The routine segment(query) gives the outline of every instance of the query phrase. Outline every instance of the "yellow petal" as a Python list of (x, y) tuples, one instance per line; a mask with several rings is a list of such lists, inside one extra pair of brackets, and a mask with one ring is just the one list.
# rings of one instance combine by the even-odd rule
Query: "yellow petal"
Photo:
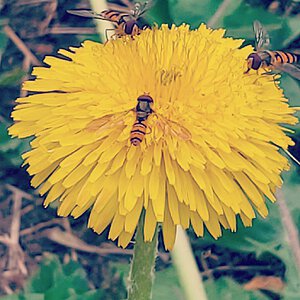
[(144, 240), (147, 241), (151, 241), (155, 232), (156, 226), (157, 226), (157, 222), (155, 217), (151, 201), (150, 200), (146, 211), (144, 229)]
[(176, 233), (176, 227), (172, 221), (169, 210), (166, 207), (165, 212), (164, 221), (162, 229), (164, 241), (164, 243), (166, 250), (172, 250), (175, 241)]

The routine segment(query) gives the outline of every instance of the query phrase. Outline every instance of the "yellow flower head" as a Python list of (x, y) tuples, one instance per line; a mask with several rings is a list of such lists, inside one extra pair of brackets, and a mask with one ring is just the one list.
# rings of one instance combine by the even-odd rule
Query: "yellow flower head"
[[(109, 237), (125, 248), (132, 238), (143, 208), (145, 212), (144, 238), (148, 241), (152, 239), (157, 223), (162, 223), (165, 246), (169, 250), (173, 246), (177, 224), (187, 229), (191, 223), (197, 236), (203, 236), (204, 224), (214, 238), (221, 236), (221, 226), (236, 231), (236, 214), (240, 217), (245, 226), (250, 226), (256, 209), (264, 218), (267, 214), (265, 196), (275, 202), (274, 188), (281, 185), (280, 173), (288, 167), (287, 159), (278, 152), (279, 148), (287, 149), (293, 142), (285, 134), (283, 124), (295, 124), (294, 110), (288, 106), (282, 92), (274, 83), (272, 76), (253, 73), (245, 74), (245, 59), (252, 50), (251, 46), (240, 49), (242, 41), (223, 37), (225, 30), (211, 30), (202, 25), (192, 32), (187, 25), (169, 28), (164, 25), (160, 29), (146, 30), (134, 38), (117, 39), (104, 45), (86, 40), (82, 47), (59, 51), (66, 59), (51, 57), (44, 59), (50, 68), (39, 67), (34, 69), (35, 80), (26, 82), (24, 88), (37, 93), (17, 100), (18, 104), (12, 115), (16, 123), (10, 129), (10, 133), (21, 138), (33, 136), (32, 150), (24, 155), (25, 163), (29, 164), (28, 172), (33, 176), (32, 183), (34, 187), (40, 186), (40, 194), (46, 194), (45, 206), (59, 198), (59, 215), (66, 216), (70, 214), (76, 218), (91, 208), (89, 227), (100, 233), (110, 224)], [(146, 120), (146, 133), (141, 143), (136, 147), (130, 143), (131, 132), (137, 116), (135, 109), (140, 95), (148, 95), (153, 99), (152, 110)]]

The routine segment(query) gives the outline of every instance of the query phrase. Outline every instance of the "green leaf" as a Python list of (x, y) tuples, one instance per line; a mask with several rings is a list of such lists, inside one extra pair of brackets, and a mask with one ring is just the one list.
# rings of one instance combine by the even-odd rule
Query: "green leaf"
[(41, 263), (40, 268), (28, 283), (25, 290), (28, 293), (39, 293), (43, 294), (45, 300), (55, 300), (92, 299), (98, 300), (101, 294), (98, 290), (89, 290), (89, 284), (84, 270), (78, 262), (71, 261), (63, 266), (57, 256), (53, 255), (48, 255), (45, 260)]
[(19, 295), (17, 295), (13, 294), (15, 295), (11, 295), (5, 296), (0, 298), (2, 300), (20, 300)]
[(29, 140), (31, 139), (27, 139), (21, 140), (16, 138), (12, 138), (8, 135), (7, 128), (7, 124), (3, 123), (0, 123), (0, 154), (1, 166), (4, 168), (1, 170), (5, 170), (5, 168), (18, 167), (22, 164), (23, 161), (21, 157), (21, 154), (29, 150)]
[(215, 15), (215, 13), (219, 12), (220, 8), (222, 11), (219, 17), (213, 27), (214, 28), (223, 27), (225, 26), (224, 19), (229, 16), (232, 17), (233, 12), (237, 11), (243, 3), (243, 0), (231, 0), (226, 6), (222, 8), (222, 3), (223, 5), (224, 1), (215, 1), (219, 3), (218, 6), (217, 10), (215, 11), (213, 15)]
[(9, 136), (7, 131), (6, 126), (4, 123), (0, 123), (0, 142), (2, 152), (3, 150), (3, 145), (7, 143), (7, 142), (11, 140), (10, 136)]
[(45, 300), (45, 298), (43, 294), (31, 293), (30, 294), (26, 294), (22, 295), (22, 296), (24, 300)]
[(149, 9), (145, 15), (145, 17), (147, 20), (149, 24), (157, 23), (159, 25), (163, 23), (169, 24), (173, 23), (169, 10), (169, 1), (165, 0), (163, 1), (156, 1), (154, 6)]
[[(280, 49), (285, 48), (294, 40), (300, 35), (300, 31), (299, 20), (297, 17), (291, 17), (285, 18), (281, 16), (275, 15), (269, 12), (262, 8), (258, 8), (253, 6), (248, 5), (245, 1), (234, 11), (233, 10), (231, 15), (225, 16), (223, 22), (219, 24), (223, 26), (227, 29), (227, 36), (232, 36), (238, 38), (242, 37), (250, 40), (254, 40), (254, 35), (253, 31), (252, 26), (254, 20), (259, 20), (267, 30), (270, 36), (271, 44), (271, 49)], [(242, 14), (242, 18), (238, 17)]]
[(300, 87), (298, 81), (294, 79), (290, 76), (287, 74), (282, 74), (280, 81), (281, 81), (280, 85), (282, 88), (284, 92), (285, 97), (289, 100), (289, 105), (292, 106), (300, 106), (300, 96), (299, 98), (300, 92)]
[(280, 36), (285, 38), (282, 39), (282, 47), (285, 48), (298, 37), (299, 37), (300, 33), (299, 18), (297, 17), (290, 17), (285, 20), (285, 35)]
[(23, 76), (27, 73), (22, 70), (23, 69), (17, 68), (14, 69), (6, 72), (2, 72), (2, 73), (0, 76), (0, 87), (12, 87), (16, 85), (20, 84), (23, 77)]
[(89, 291), (85, 293), (80, 295), (72, 295), (71, 297), (64, 299), (67, 300), (83, 300), (81, 299), (88, 300), (97, 300), (102, 299), (103, 295), (103, 292), (99, 291)]
[(221, 25), (225, 27), (227, 30), (226, 36), (231, 36), (237, 38), (243, 38), (251, 40), (254, 40), (254, 34), (252, 25), (254, 20), (258, 20), (261, 21), (271, 37), (271, 42), (273, 46), (277, 43), (273, 34), (274, 30), (278, 30), (281, 28), (282, 18), (269, 12), (262, 8), (256, 7), (251, 6), (245, 2), (243, 2), (229, 15), (225, 16)]
[[(285, 274), (287, 285), (284, 291), (285, 299), (299, 299), (300, 281), (300, 275), (297, 269), (294, 259), (295, 259), (292, 253), (289, 245), (285, 245), (287, 246), (279, 250), (279, 256), (284, 262), (286, 266), (286, 274)], [(300, 187), (299, 182), (295, 183), (290, 179), (295, 178), (295, 168), (292, 168), (290, 172), (285, 174), (284, 179), (284, 184), (282, 190), (283, 190), (284, 200), (289, 210), (292, 220), (295, 224), (297, 228), (299, 228), (300, 216), (300, 204), (299, 199)]]
[(0, 55), (2, 55), (7, 45), (8, 41), (7, 35), (1, 30), (0, 31)]
[(7, 20), (0, 18), (0, 62), (1, 64), (2, 56), (5, 50), (8, 43), (8, 39), (7, 35), (3, 32), (2, 28), (7, 22)]
[(177, 26), (182, 23), (186, 23), (190, 24), (192, 28), (198, 27), (200, 23), (204, 22), (206, 23), (214, 13), (220, 5), (221, 1), (213, 0), (188, 0), (190, 1), (182, 0), (169, 0), (170, 15)]
[(234, 299), (245, 300), (268, 300), (269, 298), (258, 291), (247, 291), (242, 288), (242, 286), (237, 283), (233, 280), (229, 278), (222, 278), (215, 281), (211, 280), (205, 281), (205, 288), (207, 293), (208, 299), (215, 299), (230, 300)]
[(45, 300), (44, 296), (43, 294), (35, 293), (25, 293), (27, 294), (15, 295), (16, 294), (3, 297), (0, 298), (2, 300)]
[(61, 265), (57, 257), (55, 256), (49, 255), (41, 264), (39, 269), (37, 273), (33, 276), (31, 280), (27, 285), (25, 291), (30, 292), (35, 292), (42, 293), (46, 291), (52, 287), (55, 283), (55, 280), (60, 279), (58, 278), (62, 276), (54, 275), (59, 273), (62, 274)]
[(171, 266), (166, 269), (156, 272), (154, 285), (153, 290), (153, 300), (162, 300), (160, 299), (169, 300), (178, 300), (185, 299), (183, 291), (181, 287), (180, 288), (180, 284), (176, 270), (173, 266)]
[[(77, 40), (81, 41), (88, 40), (86, 39), (97, 42), (101, 42), (101, 39), (99, 34), (97, 33), (93, 34), (81, 34), (76, 35)], [(105, 32), (104, 33), (105, 35)]]
[(45, 300), (63, 300), (68, 298), (71, 296), (76, 295), (76, 293), (74, 289), (71, 285), (69, 280), (64, 279), (62, 282), (55, 282), (55, 283), (52, 288), (46, 291), (45, 294)]

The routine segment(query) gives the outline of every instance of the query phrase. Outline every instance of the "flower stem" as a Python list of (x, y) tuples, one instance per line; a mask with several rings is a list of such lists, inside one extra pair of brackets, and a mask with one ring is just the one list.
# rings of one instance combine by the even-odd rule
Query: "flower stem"
[(191, 247), (189, 240), (186, 233), (181, 226), (177, 226), (177, 232), (175, 244), (172, 253), (171, 251), (173, 261), (178, 273), (180, 281), (185, 293), (185, 300), (207, 300), (207, 298), (201, 275), (198, 269)]
[(135, 243), (133, 259), (131, 266), (131, 271), (129, 277), (128, 300), (150, 300), (152, 297), (152, 288), (154, 280), (154, 274), (155, 260), (157, 252), (158, 235), (158, 231), (156, 227), (154, 236), (151, 242), (145, 242), (144, 240), (143, 231), (145, 214), (143, 213), (141, 216), (137, 229), (137, 232), (135, 238)]
[(207, 26), (210, 28), (214, 27), (220, 19), (224, 14), (227, 9), (232, 2), (232, 0), (223, 0), (223, 1), (220, 5), (215, 13), (207, 23)]
[(290, 212), (282, 189), (277, 189), (276, 193), (276, 197), (278, 200), (279, 210), (281, 217), (282, 223), (284, 227), (286, 233), (287, 239), (288, 244), (290, 245), (291, 251), (294, 257), (296, 267), (298, 268), (298, 271), (300, 271), (300, 242), (298, 237), (299, 235), (299, 231), (295, 223), (294, 222)]

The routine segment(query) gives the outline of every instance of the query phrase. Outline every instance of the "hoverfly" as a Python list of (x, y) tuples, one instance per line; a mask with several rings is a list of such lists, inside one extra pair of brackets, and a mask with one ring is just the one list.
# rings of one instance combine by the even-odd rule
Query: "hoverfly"
[(270, 43), (270, 39), (268, 34), (266, 30), (259, 21), (254, 21), (253, 27), (255, 34), (255, 50), (257, 51), (250, 54), (247, 59), (247, 64), (248, 70), (244, 73), (248, 73), (251, 69), (256, 70), (260, 68), (281, 71), (279, 72), (284, 72), (297, 79), (300, 80), (300, 65), (299, 67), (300, 59), (300, 55), (292, 52), (282, 51), (274, 51), (266, 50)]
[(146, 92), (137, 98), (137, 103), (136, 107), (122, 112), (117, 115), (110, 114), (104, 117), (97, 119), (93, 120), (88, 126), (88, 130), (101, 134), (103, 131), (112, 129), (118, 126), (124, 126), (124, 122), (121, 120), (132, 111), (135, 115), (135, 121), (132, 126), (130, 131), (129, 140), (131, 145), (135, 146), (139, 146), (144, 139), (146, 134), (147, 129), (150, 129), (150, 133), (152, 132), (151, 128), (147, 124), (148, 117), (152, 114), (155, 116), (157, 121), (154, 121), (154, 126), (158, 126), (160, 130), (167, 134), (179, 136), (181, 139), (186, 141), (191, 139), (191, 134), (188, 129), (182, 126), (178, 123), (174, 121), (166, 119), (162, 116), (153, 110), (154, 99)]
[[(146, 122), (149, 116), (153, 113), (158, 121), (156, 124), (163, 132), (171, 135), (175, 135), (180, 137), (181, 139), (186, 141), (191, 139), (191, 133), (185, 128), (174, 121), (165, 119), (152, 109), (153, 104), (154, 102), (152, 97), (147, 93), (145, 93), (137, 98), (138, 104), (133, 110), (136, 114), (136, 120), (134, 123), (130, 133), (130, 141), (133, 146), (138, 146), (143, 140), (146, 134), (146, 131), (149, 127)], [(151, 133), (151, 127), (149, 133)]]
[[(112, 36), (121, 37), (129, 34), (132, 38), (136, 35), (140, 34), (141, 30), (143, 30), (150, 27), (146, 25), (142, 27), (138, 24), (138, 20), (152, 5), (152, 1), (147, 1), (143, 3), (136, 2), (131, 10), (127, 11), (115, 10), (112, 9), (104, 10), (98, 14), (96, 12), (89, 10), (67, 10), (68, 13), (79, 16), (92, 18), (109, 21), (116, 25), (115, 34)], [(107, 33), (107, 28), (106, 33)]]
[(153, 98), (148, 94), (143, 94), (137, 98), (138, 103), (135, 109), (136, 115), (136, 119), (135, 123), (134, 123), (130, 133), (130, 141), (133, 146), (138, 146), (143, 140), (146, 133), (147, 126), (146, 121), (149, 116), (153, 111), (152, 107), (153, 103)]

